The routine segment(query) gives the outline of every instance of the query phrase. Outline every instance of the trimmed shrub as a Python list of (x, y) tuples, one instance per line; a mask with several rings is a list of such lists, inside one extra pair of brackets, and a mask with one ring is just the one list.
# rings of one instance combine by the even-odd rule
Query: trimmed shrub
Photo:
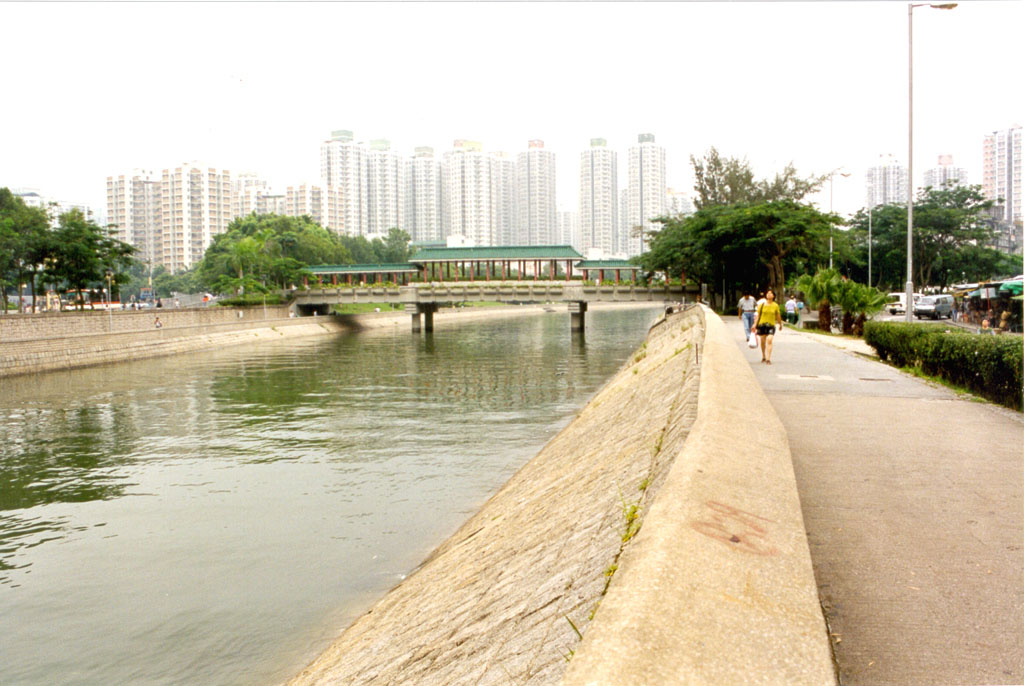
[(279, 305), (284, 304), (288, 301), (279, 294), (269, 294), (265, 296), (265, 300), (263, 294), (244, 294), (246, 295), (222, 298), (216, 302), (217, 305), (231, 307), (249, 307), (267, 305)]
[(932, 325), (885, 322), (868, 322), (865, 328), (865, 341), (874, 347), (881, 359), (898, 366), (916, 367), (928, 374), (937, 376), (1006, 406), (1020, 408), (1022, 400), (1022, 362), (1024, 358), (1024, 347), (1020, 336), (977, 335), (958, 327), (948, 328)]

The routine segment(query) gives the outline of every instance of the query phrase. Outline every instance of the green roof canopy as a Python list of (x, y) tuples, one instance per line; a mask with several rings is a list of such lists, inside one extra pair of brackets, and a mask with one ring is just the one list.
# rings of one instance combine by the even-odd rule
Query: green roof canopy
[(413, 263), (482, 260), (580, 260), (583, 256), (569, 245), (540, 245), (536, 246), (495, 246), (473, 247), (424, 247), (408, 260)]
[(418, 273), (418, 267), (406, 263), (392, 263), (388, 264), (362, 264), (340, 265), (324, 265), (308, 267), (308, 270), (314, 274), (361, 274), (384, 273)]

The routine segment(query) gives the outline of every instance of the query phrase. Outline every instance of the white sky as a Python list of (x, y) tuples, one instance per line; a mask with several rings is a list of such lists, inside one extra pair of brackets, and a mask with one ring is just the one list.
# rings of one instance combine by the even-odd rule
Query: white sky
[[(692, 191), (689, 157), (714, 145), (725, 155), (746, 156), (761, 175), (769, 175), (791, 161), (805, 174), (841, 168), (853, 176), (834, 180), (834, 208), (847, 214), (864, 204), (864, 171), (886, 152), (905, 163), (907, 155), (907, 6), (905, 2), (459, 3), (113, 3), (2, 3), (0, 61), (5, 66), (0, 114), (0, 186), (38, 188), (44, 195), (105, 208), (105, 177), (138, 167), (157, 170), (192, 159), (234, 172), (255, 171), (278, 188), (319, 178), (319, 145), (333, 129), (352, 129), (358, 139), (387, 138), (400, 153), (430, 144), (440, 156), (457, 137), (483, 141), (485, 149), (519, 152), (535, 137), (558, 155), (558, 205), (576, 210), (579, 154), (598, 136), (619, 152), (620, 176), (624, 176), (626, 150), (641, 132), (651, 132), (667, 150), (669, 186)], [(983, 135), (1024, 122), (1020, 45), (1023, 2), (965, 2), (951, 12), (920, 7), (914, 11), (915, 85), (915, 175), (918, 180), (943, 152), (980, 184)], [(815, 199), (827, 210), (827, 189)]]

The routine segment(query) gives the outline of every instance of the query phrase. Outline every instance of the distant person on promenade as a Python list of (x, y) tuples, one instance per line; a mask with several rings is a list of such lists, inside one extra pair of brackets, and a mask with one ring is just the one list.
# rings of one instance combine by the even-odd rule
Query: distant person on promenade
[(758, 307), (755, 322), (755, 329), (760, 339), (762, 355), (762, 363), (771, 364), (771, 358), (773, 347), (773, 341), (777, 327), (780, 331), (782, 327), (781, 311), (778, 304), (775, 300), (775, 295), (773, 290), (769, 288), (765, 294), (765, 302)]
[(989, 319), (986, 318), (982, 320), (981, 326), (978, 331), (979, 334), (987, 334), (994, 335), (994, 331), (991, 327)]
[(159, 317), (156, 317), (154, 323), (155, 328), (160, 329), (158, 328), (162, 328), (163, 325)]
[(791, 295), (785, 304), (786, 316), (786, 321), (792, 325), (796, 324), (798, 320), (797, 309), (797, 304), (795, 296)]
[(743, 290), (743, 296), (738, 303), (738, 315), (743, 323), (745, 339), (749, 339), (751, 330), (754, 325), (756, 305), (755, 299), (753, 298), (749, 289)]

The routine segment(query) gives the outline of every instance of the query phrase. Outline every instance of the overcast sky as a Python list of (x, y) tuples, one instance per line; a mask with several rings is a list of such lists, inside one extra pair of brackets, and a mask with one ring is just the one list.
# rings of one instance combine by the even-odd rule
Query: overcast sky
[[(457, 137), (483, 141), (485, 150), (521, 151), (536, 137), (558, 155), (558, 202), (561, 209), (576, 209), (579, 155), (593, 137), (604, 137), (619, 154), (623, 181), (626, 150), (641, 132), (651, 132), (667, 150), (669, 187), (692, 190), (689, 156), (715, 146), (725, 155), (747, 157), (761, 175), (772, 174), (791, 161), (805, 174), (841, 169), (853, 176), (834, 180), (834, 207), (845, 214), (864, 204), (864, 171), (887, 152), (905, 163), (907, 155), (907, 4), (903, 2), (457, 3), (4, 3), (0, 8), (5, 28), (0, 48), (4, 96), (0, 111), (0, 186), (38, 188), (44, 195), (105, 206), (105, 177), (139, 167), (158, 170), (193, 159), (236, 173), (253, 170), (282, 190), (289, 184), (319, 181), (319, 145), (335, 129), (351, 129), (358, 139), (387, 138), (400, 153), (428, 144), (440, 155)], [(1020, 42), (1024, 2), (966, 2), (950, 12), (921, 7), (914, 11), (916, 178), (946, 152), (980, 184), (983, 135), (1024, 122)], [(828, 210), (828, 190), (815, 199)]]

